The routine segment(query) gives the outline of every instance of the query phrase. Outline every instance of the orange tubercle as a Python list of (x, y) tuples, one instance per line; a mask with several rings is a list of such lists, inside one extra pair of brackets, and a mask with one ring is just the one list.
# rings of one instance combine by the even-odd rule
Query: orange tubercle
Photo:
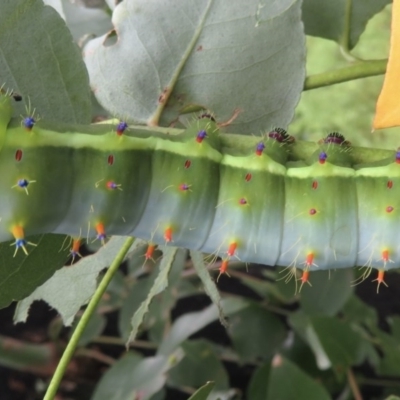
[[(306, 267), (311, 267), (313, 265), (314, 261), (314, 253), (308, 253), (306, 257), (305, 263)], [(306, 272), (305, 270), (304, 272)]]
[(227, 271), (228, 271), (228, 269), (229, 259), (223, 259), (221, 265), (219, 269), (219, 274), (217, 278), (217, 282), (218, 282), (221, 275), (225, 274), (229, 276), (230, 276)]
[(384, 284), (387, 288), (388, 286), (384, 279), (385, 271), (383, 270), (378, 270), (378, 275), (376, 279), (371, 282), (378, 282), (377, 287), (377, 293), (379, 293), (379, 289), (381, 284)]
[(152, 243), (149, 243), (149, 244), (146, 251), (145, 255), (145, 259), (148, 260), (148, 259), (152, 259), (152, 258), (156, 245)]
[(312, 286), (310, 282), (309, 283), (309, 278), (310, 272), (308, 268), (306, 268), (305, 270), (304, 268), (302, 275), (300, 279), (301, 283), (299, 290), (299, 292), (300, 292), (303, 286), (303, 285), (307, 283), (308, 285)]
[(228, 256), (230, 257), (234, 256), (237, 248), (237, 242), (231, 242), (229, 245), (227, 253)]
[(71, 264), (72, 264), (77, 256), (82, 258), (82, 256), (79, 251), (80, 249), (81, 243), (81, 239), (77, 238), (79, 239), (73, 239), (70, 251), (70, 256), (72, 256), (72, 260)]
[(24, 231), (23, 227), (19, 226), (14, 226), (11, 231), (15, 239), (24, 239), (25, 237)]
[(103, 223), (98, 223), (95, 225), (96, 233), (97, 231), (97, 235), (96, 239), (98, 239), (102, 242), (103, 246), (106, 238), (106, 234), (105, 230), (104, 225)]
[(382, 253), (382, 260), (386, 263), (387, 261), (388, 263), (390, 259), (389, 256), (389, 250), (385, 249), (387, 250), (383, 250)]
[(172, 229), (173, 228), (169, 227), (165, 229), (164, 234), (164, 238), (166, 242), (167, 243), (173, 242), (172, 241)]
[(79, 252), (79, 251), (81, 244), (81, 239), (73, 239), (71, 248), (71, 252), (78, 254)]

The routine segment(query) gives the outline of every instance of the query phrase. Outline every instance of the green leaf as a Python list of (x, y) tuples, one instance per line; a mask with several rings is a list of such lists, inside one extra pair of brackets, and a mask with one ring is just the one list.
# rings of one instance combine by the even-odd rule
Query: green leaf
[(197, 251), (192, 251), (190, 252), (194, 267), (198, 275), (204, 286), (205, 291), (212, 301), (217, 307), (219, 311), (219, 317), (221, 324), (227, 327), (228, 325), (221, 306), (221, 298), (218, 289), (207, 268), (204, 262), (204, 257), (202, 253)]
[(317, 36), (333, 40), (345, 45), (350, 49), (355, 46), (368, 21), (375, 14), (382, 10), (386, 5), (391, 3), (391, 0), (303, 0), (302, 13), (305, 29), (307, 35)]
[(222, 363), (219, 359), (210, 343), (204, 340), (197, 340), (195, 341), (187, 341), (183, 342), (181, 347), (184, 351), (185, 355), (181, 362), (170, 371), (167, 383), (171, 386), (179, 388), (184, 386), (199, 387), (202, 383), (211, 379), (215, 382), (215, 389), (220, 390), (225, 390), (229, 388), (229, 379), (226, 371)]
[(119, 313), (119, 323), (118, 321), (119, 328), (122, 338), (127, 341), (130, 335), (132, 327), (131, 326), (131, 319), (135, 312), (145, 300), (150, 290), (153, 285), (156, 278), (159, 273), (159, 263), (157, 263), (151, 273), (151, 274), (134, 282), (130, 288), (128, 295), (124, 301)]
[(128, 352), (109, 369), (103, 376), (96, 388), (91, 400), (121, 400), (134, 399), (147, 400), (151, 399), (154, 394), (160, 391), (165, 384), (167, 372), (181, 360), (182, 356), (181, 352), (177, 352), (169, 357), (149, 357), (142, 359), (142, 357), (132, 352)]
[(286, 329), (282, 322), (273, 314), (255, 303), (248, 307), (230, 316), (230, 325), (228, 331), (233, 343), (233, 347), (239, 356), (242, 362), (255, 362), (261, 357), (263, 360), (271, 358), (284, 340), (286, 335)]
[(324, 317), (314, 317), (310, 319), (313, 328), (328, 357), (338, 373), (344, 373), (347, 368), (351, 366), (359, 363), (364, 360), (360, 360), (362, 340), (361, 336), (353, 330), (350, 324), (346, 322), (343, 322), (336, 318)]
[(292, 400), (327, 400), (331, 399), (330, 395), (322, 385), (313, 379), (293, 363), (290, 361), (278, 355), (274, 359), (269, 377), (268, 386), (268, 394), (266, 398), (268, 400), (275, 400), (279, 399)]
[(352, 282), (353, 280), (353, 270), (349, 268), (347, 269), (343, 269), (331, 271), (319, 271), (313, 272), (310, 276), (310, 282), (312, 283), (312, 287), (305, 285), (302, 289), (300, 297), (300, 303), (304, 312), (311, 316), (316, 316), (320, 315), (333, 316), (340, 310), (352, 294), (353, 290)]
[(0, 309), (5, 307), (15, 300), (21, 300), (30, 295), (34, 290), (45, 282), (60, 268), (64, 265), (68, 258), (68, 254), (67, 250), (60, 251), (65, 241), (65, 235), (49, 235), (43, 235), (33, 236), (27, 239), (38, 246), (36, 247), (28, 246), (29, 255), (27, 256), (20, 250), (14, 258), (15, 246), (10, 246), (10, 242), (0, 243)]
[[(72, 123), (89, 123), (91, 115), (91, 101), (89, 84), (87, 72), (78, 47), (73, 41), (70, 33), (63, 20), (52, 7), (46, 6), (40, 1), (13, 0), (1, 2), (0, 24), (0, 84), (23, 95), (25, 104), (31, 103), (39, 116), (48, 120), (61, 121)], [(22, 103), (15, 115), (27, 114)]]
[(150, 327), (148, 334), (150, 341), (157, 343), (161, 343), (166, 331), (170, 328), (171, 322), (171, 312), (175, 305), (179, 295), (180, 295), (178, 284), (182, 281), (182, 272), (185, 266), (186, 261), (188, 257), (188, 251), (183, 249), (179, 249), (175, 256), (168, 279), (168, 287), (161, 293), (160, 293), (150, 305), (148, 314), (146, 319), (147, 323)]
[[(56, 272), (50, 279), (46, 281), (34, 291), (26, 298), (18, 303), (14, 318), (15, 322), (22, 322), (26, 321), (31, 304), (37, 300), (44, 300), (53, 308), (59, 312), (66, 326), (71, 325), (76, 314), (83, 305), (87, 304), (94, 292), (97, 286), (97, 279), (99, 272), (110, 265), (118, 253), (122, 245), (126, 239), (125, 237), (113, 237), (95, 254), (84, 258), (77, 263), (71, 266), (65, 267)], [(42, 252), (42, 257), (48, 257), (50, 254)]]
[(291, 120), (303, 87), (305, 71), (305, 39), (300, 13), (301, 0), (231, 2), (228, 8), (224, 0), (198, 0), (194, 8), (192, 3), (182, 0), (171, 2), (152, 3), (145, 0), (127, 0), (118, 5), (113, 12), (113, 21), (115, 28), (111, 35), (92, 40), (85, 48), (84, 56), (89, 72), (91, 84), (100, 103), (115, 116), (151, 125), (159, 124), (167, 126), (176, 119), (182, 109), (200, 105), (208, 108), (217, 113), (219, 121), (229, 120), (239, 110), (239, 115), (229, 125), (229, 132), (256, 133), (274, 126), (286, 127)]
[(109, 369), (105, 372), (97, 386), (91, 399), (92, 400), (125, 400), (129, 398), (134, 399), (137, 393), (134, 385), (132, 385), (132, 373), (127, 373), (127, 371), (133, 371), (140, 363), (143, 357), (133, 352), (128, 352)]
[(207, 400), (209, 395), (213, 389), (215, 384), (213, 384), (215, 383), (211, 381), (209, 382), (208, 382), (197, 390), (188, 400)]
[(168, 277), (176, 254), (178, 249), (171, 247), (166, 247), (163, 253), (163, 258), (160, 265), (160, 271), (151, 288), (145, 300), (141, 304), (134, 314), (132, 318), (131, 323), (132, 329), (128, 340), (127, 345), (135, 339), (140, 327), (147, 312), (149, 308), (151, 302), (155, 296), (163, 291), (168, 285)]
[(399, 368), (400, 362), (400, 341), (394, 337), (376, 328), (374, 331), (379, 340), (380, 349), (384, 355), (377, 369), (378, 374), (390, 376), (400, 376)]
[(50, 4), (56, 9), (66, 22), (72, 34), (75, 41), (77, 41), (87, 35), (92, 35), (97, 36), (102, 35), (111, 30), (112, 28), (110, 17), (104, 10), (97, 8), (90, 8), (78, 3), (73, 3), (68, 0), (63, 0), (58, 2), (58, 4)]
[[(217, 307), (215, 305), (211, 305), (200, 312), (187, 313), (177, 319), (159, 347), (158, 354), (167, 355), (171, 354), (181, 343), (190, 337), (190, 336), (217, 319), (219, 314)], [(225, 315), (230, 315), (243, 309), (249, 306), (249, 303), (245, 300), (241, 298), (226, 298), (221, 303)]]
[(262, 365), (256, 369), (251, 378), (247, 392), (247, 398), (253, 400), (263, 400), (267, 399), (267, 396), (269, 384), (268, 382), (271, 369), (271, 363), (267, 362)]
[(337, 318), (327, 317), (307, 317), (302, 311), (292, 314), (289, 318), (289, 322), (302, 339), (309, 344), (315, 356), (317, 365), (321, 369), (326, 369), (332, 366), (337, 375), (343, 374), (348, 367), (360, 364), (368, 355), (369, 349), (365, 346), (366, 340), (357, 332), (353, 328), (352, 324)]

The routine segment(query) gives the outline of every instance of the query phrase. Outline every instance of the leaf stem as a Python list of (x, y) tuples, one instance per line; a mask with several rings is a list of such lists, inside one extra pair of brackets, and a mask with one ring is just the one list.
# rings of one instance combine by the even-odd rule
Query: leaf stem
[(309, 76), (305, 79), (304, 90), (309, 90), (344, 82), (357, 79), (373, 76), (384, 74), (386, 71), (387, 59), (382, 60), (377, 60), (359, 61), (347, 67)]
[(69, 342), (58, 364), (50, 383), (43, 400), (53, 400), (55, 396), (60, 383), (69, 363), (72, 358), (81, 336), (104, 293), (114, 274), (117, 270), (134, 241), (134, 237), (128, 237), (101, 281), (98, 286), (73, 333)]
[(206, 8), (197, 28), (196, 28), (190, 41), (182, 56), (180, 61), (176, 67), (167, 86), (168, 87), (163, 88), (163, 93), (160, 94), (159, 103), (155, 111), (146, 124), (149, 126), (158, 126), (161, 117), (165, 107), (172, 93), (184, 67), (194, 50), (194, 48), (200, 36), (203, 31), (209, 11), (213, 3), (213, 0), (209, 0)]
[(353, 372), (351, 368), (350, 367), (347, 371), (347, 376), (348, 382), (352, 392), (353, 396), (355, 400), (363, 400), (363, 398), (359, 388), (355, 377)]

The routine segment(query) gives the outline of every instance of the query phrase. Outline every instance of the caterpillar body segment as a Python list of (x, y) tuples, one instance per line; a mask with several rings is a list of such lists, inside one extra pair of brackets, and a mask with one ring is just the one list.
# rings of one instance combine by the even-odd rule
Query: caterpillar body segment
[(281, 255), (278, 261), (278, 265), (288, 265), (292, 263), (297, 267), (312, 270), (335, 268), (345, 268), (349, 265), (355, 265), (358, 248), (357, 194), (355, 184), (355, 173), (353, 169), (334, 165), (327, 161), (322, 164), (317, 160), (310, 166), (298, 168), (290, 168), (287, 172), (285, 183), (285, 190), (286, 198), (283, 225), (283, 237), (281, 249)]
[[(110, 235), (131, 235), (145, 239), (155, 245), (174, 245), (199, 250), (220, 256), (224, 263), (221, 273), (226, 271), (229, 261), (235, 258), (245, 262), (295, 267), (306, 271), (302, 282), (308, 282), (309, 271), (342, 268), (358, 265), (379, 269), (381, 284), (386, 270), (400, 267), (399, 223), (400, 197), (397, 192), (400, 187), (400, 164), (396, 153), (387, 161), (355, 170), (352, 165), (351, 146), (340, 136), (334, 136), (321, 142), (318, 150), (305, 162), (294, 164), (290, 162), (291, 139), (278, 129), (249, 149), (225, 148), (215, 122), (205, 118), (196, 121), (180, 135), (159, 134), (143, 129), (116, 128), (108, 125), (90, 126), (55, 125), (38, 120), (28, 132), (18, 119), (11, 119), (10, 95), (2, 93), (0, 97), (0, 222), (0, 241), (14, 240), (16, 247), (28, 252), (26, 236), (41, 233), (64, 233), (74, 237), (105, 242)], [(75, 245), (72, 255), (78, 256), (79, 246)]]
[[(214, 220), (207, 240), (202, 249), (206, 252), (215, 252), (216, 244), (219, 249), (219, 254), (227, 252), (231, 242), (237, 243), (235, 255), (238, 259), (245, 261), (255, 259), (266, 264), (275, 265), (279, 256), (282, 233), (282, 218), (284, 210), (284, 182), (286, 170), (285, 166), (276, 161), (265, 151), (261, 154), (257, 154), (257, 149), (250, 155), (241, 157), (225, 154), (220, 164), (220, 178), (219, 193)], [(277, 146), (277, 142), (270, 141), (269, 148), (275, 148), (277, 158), (282, 161), (288, 158), (284, 146)]]
[(356, 171), (356, 178), (358, 198), (359, 236), (359, 250), (357, 258), (357, 265), (386, 270), (384, 269), (400, 268), (400, 233), (399, 228), (400, 218), (400, 198), (399, 194), (400, 184), (400, 165), (396, 160), (384, 166), (380, 166), (373, 168), (363, 168)]
[[(218, 131), (215, 123), (207, 119), (203, 119), (198, 121), (176, 140), (159, 140), (153, 153), (151, 166), (152, 176), (148, 181), (149, 193), (147, 203), (140, 222), (133, 232), (134, 235), (159, 244), (170, 243), (192, 249), (200, 249), (207, 238), (213, 218), (217, 201), (220, 174), (219, 167), (222, 155), (219, 149)], [(207, 132), (207, 138), (202, 134)], [(207, 214), (211, 218), (204, 218)], [(201, 133), (199, 142), (199, 132)]]

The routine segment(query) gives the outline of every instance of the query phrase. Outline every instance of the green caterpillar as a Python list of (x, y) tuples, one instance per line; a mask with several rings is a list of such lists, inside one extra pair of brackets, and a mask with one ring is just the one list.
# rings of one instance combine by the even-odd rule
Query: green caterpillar
[(156, 134), (144, 128), (131, 130), (122, 122), (116, 128), (109, 125), (76, 126), (54, 125), (28, 117), (22, 121), (12, 118), (12, 96), (2, 93), (0, 99), (0, 194), (0, 241), (14, 239), (16, 253), (20, 248), (27, 253), (30, 243), (25, 237), (40, 233), (64, 233), (73, 237), (71, 255), (78, 256), (81, 237), (96, 238), (104, 243), (107, 235), (133, 235), (149, 241), (148, 258), (156, 244), (169, 244), (215, 254), (222, 258), (221, 273), (226, 272), (229, 260), (235, 257), (244, 261), (303, 269), (302, 283), (308, 282), (309, 271), (360, 266), (379, 269), (378, 283), (384, 283), (384, 271), (400, 267), (400, 242), (397, 238), (400, 206), (400, 152), (393, 152), (392, 156), (376, 165), (356, 169), (352, 167), (351, 146), (338, 134), (330, 134), (306, 162), (289, 163), (292, 140), (283, 130), (276, 129), (246, 151), (223, 147), (223, 136), (219, 134), (217, 124), (210, 118), (199, 119), (179, 135)]

